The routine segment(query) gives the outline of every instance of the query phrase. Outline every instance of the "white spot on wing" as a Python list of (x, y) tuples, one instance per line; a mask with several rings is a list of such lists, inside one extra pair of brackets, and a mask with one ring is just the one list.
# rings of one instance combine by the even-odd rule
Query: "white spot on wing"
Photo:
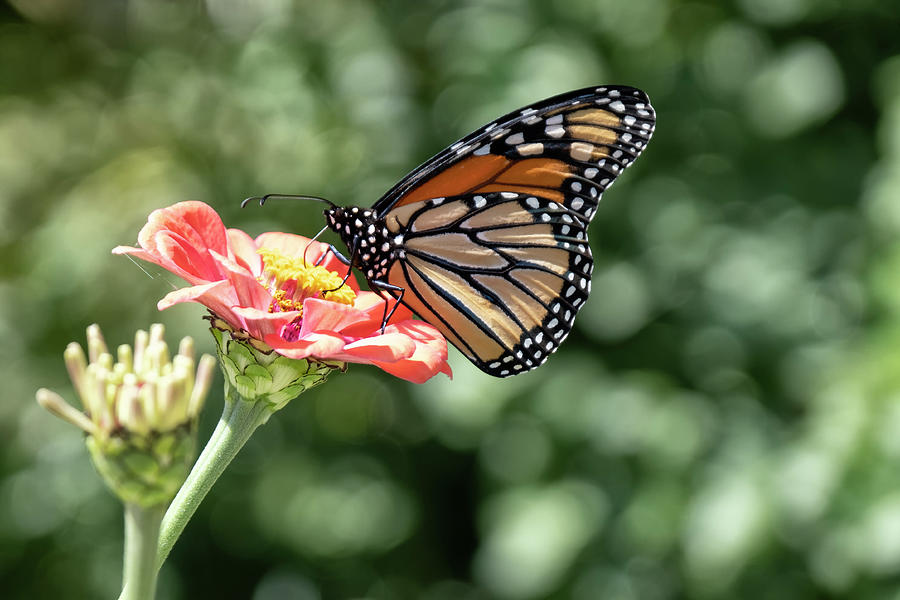
[(512, 135), (506, 138), (505, 142), (510, 145), (515, 145), (524, 143), (524, 136), (522, 132), (517, 133)]
[(570, 146), (570, 155), (573, 160), (586, 161), (591, 158), (595, 147), (591, 144), (583, 142), (573, 142)]
[(537, 142), (539, 143), (520, 144), (516, 149), (519, 154), (523, 156), (536, 155), (542, 154), (544, 150), (544, 144)]
[(550, 126), (545, 128), (545, 134), (551, 137), (556, 138), (560, 138), (565, 134), (565, 130), (562, 126), (558, 125)]

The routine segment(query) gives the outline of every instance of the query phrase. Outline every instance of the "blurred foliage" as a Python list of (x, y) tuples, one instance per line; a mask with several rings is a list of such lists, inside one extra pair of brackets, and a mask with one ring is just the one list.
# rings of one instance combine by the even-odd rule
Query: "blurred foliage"
[[(205, 200), (233, 227), (314, 234), (322, 225), (320, 206), (302, 202), (238, 209), (240, 198), (264, 192), (314, 193), (344, 204), (369, 204), (421, 160), (493, 117), (551, 94), (603, 82), (645, 88), (658, 111), (659, 127), (646, 154), (606, 197), (590, 231), (597, 264), (593, 295), (564, 347), (540, 370), (508, 380), (493, 380), (454, 355), (455, 378), (413, 387), (360, 365), (301, 397), (261, 429), (209, 496), (162, 572), (160, 598), (515, 600), (535, 599), (896, 598), (900, 574), (900, 15), (893, 1), (783, 0), (495, 0), (452, 2), (249, 0), (12, 0), (0, 9), (0, 376), (0, 589), (4, 598), (112, 598), (118, 593), (121, 529), (120, 509), (92, 471), (81, 437), (35, 405), (33, 391), (42, 384), (72, 396), (61, 361), (62, 348), (96, 320), (115, 344), (156, 320), (212, 351), (200, 306), (178, 306), (158, 315), (154, 301), (179, 283), (166, 274), (109, 254), (114, 245), (133, 242), (149, 211), (183, 199)], [(211, 432), (222, 397), (212, 394), (200, 431)]]

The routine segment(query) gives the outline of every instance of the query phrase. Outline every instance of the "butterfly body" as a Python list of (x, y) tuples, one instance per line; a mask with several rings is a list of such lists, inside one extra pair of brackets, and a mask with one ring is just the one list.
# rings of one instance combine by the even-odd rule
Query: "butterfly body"
[(330, 228), (336, 232), (350, 251), (353, 262), (352, 266), (361, 270), (368, 281), (379, 281), (387, 274), (388, 266), (399, 256), (394, 237), (385, 225), (378, 218), (373, 210), (359, 207), (334, 207), (325, 211), (326, 222)]
[(439, 330), (479, 368), (494, 376), (505, 377), (530, 370), (545, 362), (570, 332), (577, 313), (588, 297), (593, 263), (586, 230), (603, 192), (646, 146), (655, 126), (655, 115), (643, 91), (618, 85), (579, 90), (542, 101), (499, 118), (444, 150), (403, 179), (370, 208), (334, 207), (325, 212), (326, 221), (348, 247), (353, 265), (361, 270), (372, 288), (389, 293)]

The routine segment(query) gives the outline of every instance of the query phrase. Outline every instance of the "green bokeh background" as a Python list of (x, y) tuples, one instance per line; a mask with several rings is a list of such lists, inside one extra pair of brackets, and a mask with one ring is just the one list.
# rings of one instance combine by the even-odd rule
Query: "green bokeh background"
[[(454, 376), (415, 387), (360, 365), (293, 402), (259, 431), (208, 497), (162, 572), (159, 598), (522, 600), (542, 598), (585, 600), (900, 598), (900, 4), (875, 0), (644, 0), (328, 1), (12, 0), (0, 8), (0, 594), (4, 598), (115, 598), (120, 581), (121, 510), (93, 472), (80, 434), (35, 406), (35, 388), (48, 386), (75, 400), (60, 355), (94, 321), (116, 345), (156, 320), (166, 323), (170, 343), (190, 334), (207, 353), (214, 348), (198, 305), (156, 312), (155, 301), (181, 282), (165, 272), (109, 254), (116, 244), (133, 243), (149, 211), (187, 198), (208, 201), (230, 225), (255, 234), (276, 229), (312, 235), (322, 226), (321, 207), (300, 202), (238, 209), (241, 198), (264, 192), (316, 193), (341, 204), (369, 204), (422, 160), (493, 117), (552, 94), (604, 82), (646, 89), (658, 113), (658, 130), (646, 153), (605, 197), (590, 231), (596, 263), (592, 295), (567, 342), (542, 369), (507, 380), (492, 380), (453, 352)], [(217, 382), (200, 426), (208, 436), (223, 402)]]

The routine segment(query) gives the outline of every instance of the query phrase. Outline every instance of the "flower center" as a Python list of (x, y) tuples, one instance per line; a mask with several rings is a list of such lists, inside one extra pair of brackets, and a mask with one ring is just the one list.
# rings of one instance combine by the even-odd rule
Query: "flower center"
[(269, 312), (297, 311), (302, 310), (303, 301), (307, 298), (319, 298), (352, 306), (357, 294), (348, 286), (344, 284), (342, 276), (321, 266), (308, 263), (301, 258), (289, 257), (274, 249), (262, 248), (257, 251), (263, 261), (263, 271), (258, 280), (267, 286), (273, 297)]

